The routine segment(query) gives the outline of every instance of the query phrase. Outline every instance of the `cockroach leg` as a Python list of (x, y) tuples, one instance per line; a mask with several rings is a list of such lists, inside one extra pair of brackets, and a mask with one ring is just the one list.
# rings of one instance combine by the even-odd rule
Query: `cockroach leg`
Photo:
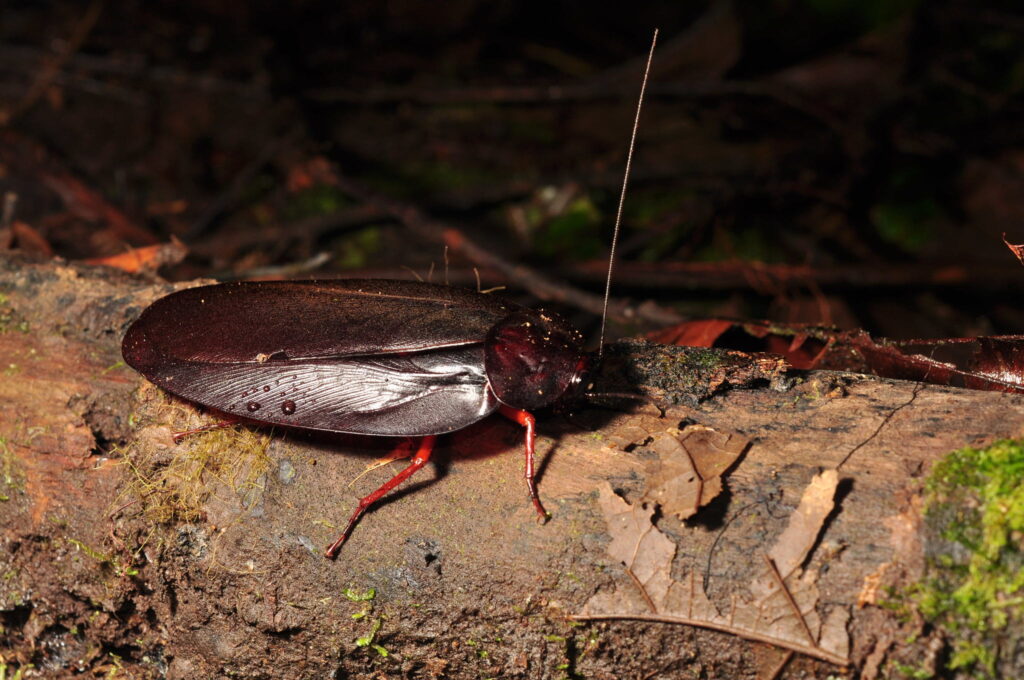
[(365, 511), (383, 496), (406, 480), (427, 463), (433, 450), (437, 438), (436, 434), (421, 438), (418, 450), (408, 466), (372, 493), (361, 499), (339, 538), (327, 548), (325, 554), (327, 558), (334, 559), (342, 546), (350, 535), (356, 523)]
[(172, 433), (172, 437), (175, 443), (179, 443), (187, 437), (196, 434), (232, 426), (240, 422), (238, 418), (227, 417), (227, 418), (216, 423), (201, 427)]
[(535, 481), (535, 468), (534, 464), (535, 454), (536, 426), (535, 417), (527, 411), (515, 409), (502, 405), (500, 409), (501, 414), (526, 428), (525, 439), (525, 476), (531, 500), (539, 516), (540, 524), (545, 522), (552, 516), (544, 508), (539, 498)]

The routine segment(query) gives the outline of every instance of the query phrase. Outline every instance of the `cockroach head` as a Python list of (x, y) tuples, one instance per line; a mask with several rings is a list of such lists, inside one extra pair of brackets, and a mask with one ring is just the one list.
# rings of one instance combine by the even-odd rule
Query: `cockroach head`
[(490, 329), (485, 345), (485, 367), (492, 391), (503, 404), (517, 409), (532, 410), (546, 407), (576, 394), (580, 390), (589, 362), (583, 350), (583, 336), (557, 314), (542, 310), (523, 310), (512, 313)]

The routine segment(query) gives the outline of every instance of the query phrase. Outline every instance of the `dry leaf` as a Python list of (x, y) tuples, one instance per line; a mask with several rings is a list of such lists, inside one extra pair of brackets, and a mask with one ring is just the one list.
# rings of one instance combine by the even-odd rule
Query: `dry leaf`
[(918, 573), (923, 572), (925, 566), (924, 561), (925, 549), (923, 545), (923, 539), (922, 520), (924, 516), (922, 495), (916, 494), (909, 498), (904, 508), (898, 514), (882, 519), (882, 524), (891, 530), (890, 541), (893, 548), (892, 561), (902, 565), (912, 572)]
[[(10, 231), (15, 245), (19, 251), (33, 255), (48, 258), (53, 256), (53, 248), (41, 233), (30, 225), (15, 219), (10, 226)], [(0, 247), (4, 247), (1, 243)]]
[(651, 441), (653, 437), (652, 433), (664, 429), (664, 422), (644, 415), (640, 415), (629, 419), (626, 423), (609, 429), (605, 436), (608, 444), (619, 450), (628, 451), (630, 446), (645, 445)]
[(574, 618), (581, 620), (627, 618), (699, 626), (782, 647), (840, 665), (847, 663), (849, 641), (845, 626), (850, 615), (844, 607), (833, 607), (823, 622), (818, 612), (817, 573), (801, 572), (798, 567), (806, 556), (832, 507), (838, 475), (832, 471), (816, 476), (805, 492), (800, 505), (776, 545), (769, 553), (772, 566), (783, 565), (774, 577), (767, 565), (756, 592), (732, 596), (721, 612), (709, 599), (691, 570), (680, 580), (673, 580), (670, 573), (677, 548), (668, 537), (651, 524), (652, 509), (639, 504), (634, 507), (615, 494), (607, 483), (600, 491), (600, 502), (612, 539), (607, 552), (624, 565), (633, 582), (620, 585), (613, 591), (595, 594), (585, 605), (582, 613)]
[(612, 541), (607, 548), (607, 553), (627, 566), (627, 571), (642, 588), (641, 594), (649, 610), (652, 606), (651, 602), (663, 601), (672, 581), (670, 571), (677, 547), (666, 535), (656, 529), (650, 521), (655, 509), (648, 506), (632, 506), (612, 491), (611, 487), (606, 483), (599, 496), (599, 504), (608, 524)]
[(730, 468), (751, 443), (741, 436), (722, 432), (700, 425), (687, 426), (681, 433), (662, 432), (655, 435), (649, 447), (659, 455), (657, 461), (649, 467), (643, 500), (657, 503), (665, 514), (674, 514), (680, 519), (686, 519), (696, 513), (698, 509), (713, 500), (722, 490), (721, 475)]
[(867, 575), (864, 579), (861, 590), (857, 597), (856, 606), (859, 609), (871, 605), (876, 605), (879, 601), (879, 594), (883, 592), (882, 586), (886, 577), (886, 572), (893, 566), (892, 562), (881, 563), (872, 573)]
[(1004, 243), (1018, 259), (1024, 265), (1024, 244), (1012, 244), (1008, 242), (1006, 238), (1005, 232), (1002, 236)]
[[(831, 469), (816, 475), (804, 491), (799, 506), (791, 515), (787, 527), (777, 539), (775, 545), (767, 554), (783, 578), (790, 576), (806, 559), (811, 549), (816, 542), (826, 518), (833, 511), (835, 494), (838, 484), (838, 471)], [(774, 589), (774, 579), (767, 575), (753, 582), (750, 589), (757, 596)]]
[(179, 240), (172, 236), (170, 242), (137, 248), (121, 254), (84, 260), (86, 264), (112, 267), (133, 273), (144, 272), (155, 272), (161, 267), (174, 265), (180, 263), (188, 253), (187, 247)]

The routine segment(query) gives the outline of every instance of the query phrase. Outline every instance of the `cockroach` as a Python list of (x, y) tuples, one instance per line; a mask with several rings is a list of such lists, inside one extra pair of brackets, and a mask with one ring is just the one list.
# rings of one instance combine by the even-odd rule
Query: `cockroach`
[[(541, 520), (548, 519), (534, 481), (535, 410), (579, 397), (591, 360), (583, 346), (583, 336), (555, 314), (526, 308), (491, 295), (419, 281), (354, 280), (243, 282), (225, 283), (182, 290), (153, 302), (129, 328), (121, 345), (125, 361), (149, 380), (172, 394), (240, 419), (307, 430), (377, 436), (421, 438), (410, 464), (377, 490), (360, 500), (341, 535), (325, 550), (328, 558), (335, 557), (364, 511), (428, 463), (437, 436), (465, 428), (497, 411), (525, 427), (525, 476), (530, 498)], [(642, 101), (654, 48), (652, 43), (636, 113), (615, 228), (619, 227)]]

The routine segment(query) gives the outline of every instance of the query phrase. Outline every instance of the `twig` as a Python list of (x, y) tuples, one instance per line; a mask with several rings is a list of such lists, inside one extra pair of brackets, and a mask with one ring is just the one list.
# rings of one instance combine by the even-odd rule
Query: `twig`
[(95, 25), (105, 4), (105, 0), (94, 0), (77, 23), (71, 35), (65, 43), (60, 53), (44, 63), (29, 89), (18, 103), (13, 106), (8, 112), (0, 111), (0, 126), (7, 125), (33, 107), (40, 97), (45, 93), (70, 57), (78, 50)]
[(246, 280), (251, 280), (285, 278), (314, 271), (330, 261), (332, 257), (330, 253), (320, 252), (302, 261), (270, 266), (256, 267), (237, 273), (217, 278), (224, 281), (237, 279)]
[[(222, 233), (203, 239), (195, 244), (192, 249), (198, 255), (210, 257), (227, 253), (233, 253), (246, 248), (261, 246), (265, 247), (267, 243), (283, 240), (287, 243), (311, 241), (323, 235), (343, 231), (386, 220), (392, 220), (391, 216), (371, 205), (358, 205), (329, 214), (310, 217), (281, 225), (276, 223), (265, 227), (253, 225), (241, 231), (222, 230)], [(390, 275), (385, 278), (396, 278), (398, 275)]]
[[(748, 261), (646, 263), (621, 261), (616, 264), (615, 287), (654, 291), (678, 290), (699, 292), (750, 290), (752, 283), (746, 271), (757, 269), (764, 278), (757, 281), (771, 280), (778, 287), (791, 289), (815, 285), (824, 290), (867, 290), (881, 288), (930, 287), (954, 287), (972, 290), (1021, 290), (1024, 286), (1019, 265), (987, 266), (966, 264), (947, 267), (923, 264), (884, 263), (839, 265), (832, 267), (814, 267), (803, 265), (768, 264)], [(565, 279), (578, 285), (600, 285), (605, 280), (607, 263), (596, 261), (564, 266), (559, 270)], [(354, 269), (351, 276), (391, 278), (403, 276), (396, 268), (379, 267)], [(254, 231), (241, 234), (224, 236), (224, 247), (229, 248), (236, 240), (239, 248), (258, 244), (260, 232)], [(468, 286), (476, 279), (471, 267), (453, 267), (450, 271), (451, 281)], [(492, 268), (477, 266), (483, 279), (509, 283), (505, 274)], [(346, 213), (339, 213), (337, 230), (355, 226), (361, 221), (357, 214), (349, 220)], [(367, 212), (366, 223), (386, 216), (374, 206), (359, 206)], [(196, 252), (205, 253), (211, 250), (196, 245)], [(295, 233), (300, 228), (298, 223), (288, 231)]]
[(11, 248), (13, 244), (13, 236), (12, 225), (15, 208), (17, 200), (17, 194), (13, 192), (5, 192), (3, 199), (2, 213), (0, 211), (0, 250), (5, 250)]
[[(306, 91), (303, 95), (310, 99), (327, 103), (369, 106), (391, 106), (400, 102), (431, 106), (454, 106), (472, 104), (537, 106), (565, 103), (616, 101), (632, 97), (633, 89), (626, 83), (585, 82), (522, 87), (494, 86), (454, 88), (420, 87), (388, 87), (372, 89), (323, 88)], [(841, 139), (848, 154), (855, 154), (859, 145), (851, 140), (851, 133), (836, 115), (793, 90), (775, 84), (739, 81), (710, 80), (703, 82), (669, 82), (651, 85), (649, 96), (663, 100), (735, 97), (768, 98), (817, 120)]]
[[(175, 67), (154, 64), (150, 56), (136, 52), (124, 52), (119, 50), (115, 56), (109, 57), (96, 54), (74, 53), (64, 61), (63, 66), (71, 66), (73, 72), (57, 72), (53, 82), (65, 87), (117, 96), (122, 99), (138, 103), (144, 100), (137, 94), (138, 86), (124, 87), (113, 85), (113, 81), (121, 83), (131, 79), (141, 80), (147, 84), (147, 90), (150, 85), (178, 90), (185, 88), (222, 96), (232, 96), (250, 99), (266, 100), (270, 98), (266, 85), (255, 79), (251, 82), (237, 81)], [(53, 57), (50, 52), (31, 46), (1, 44), (0, 49), (0, 65), (20, 71), (25, 71), (40, 60)], [(100, 76), (117, 76), (109, 82), (80, 75), (84, 73)]]
[(80, 218), (90, 221), (104, 223), (116, 237), (133, 245), (152, 245), (159, 242), (155, 235), (132, 219), (125, 213), (69, 171), (41, 145), (9, 130), (0, 131), (0, 161), (16, 169), (23, 174), (35, 178), (60, 197), (69, 211)]
[(16, 193), (8, 191), (4, 195), (3, 200), (2, 213), (0, 213), (0, 230), (9, 229), (13, 221), (14, 213), (18, 197)]
[[(958, 264), (924, 263), (902, 263), (898, 262), (825, 266), (774, 264), (740, 260), (729, 260), (716, 262), (669, 262), (649, 263), (624, 262), (616, 265), (616, 283), (626, 287), (651, 289), (734, 290), (754, 287), (805, 286), (815, 285), (830, 289), (855, 289), (902, 287), (952, 287), (995, 288), (1024, 286), (1019, 265), (986, 265), (967, 262)], [(596, 283), (604, 278), (606, 263), (596, 260), (568, 267), (565, 276), (570, 280)]]
[[(635, 86), (629, 82), (594, 82), (574, 83), (533, 86), (493, 86), (444, 88), (413, 86), (409, 87), (384, 87), (361, 90), (341, 87), (322, 88), (306, 91), (306, 96), (318, 101), (369, 106), (379, 106), (407, 103), (441, 106), (475, 104), (516, 105), (542, 105), (554, 103), (568, 103), (613, 101), (635, 97)], [(650, 96), (665, 99), (681, 99), (728, 96), (744, 96), (772, 98), (801, 111), (813, 111), (816, 117), (822, 117), (822, 113), (802, 100), (795, 94), (777, 85), (753, 82), (712, 80), (703, 82), (666, 82), (650, 85)]]
[(197, 238), (205, 234), (219, 217), (239, 202), (259, 172), (289, 143), (297, 139), (300, 133), (297, 128), (262, 145), (256, 157), (231, 180), (227, 188), (214, 199), (190, 226), (186, 235), (188, 240)]
[[(479, 245), (457, 228), (428, 218), (418, 208), (379, 196), (346, 176), (340, 175), (337, 183), (343, 191), (392, 215), (405, 225), (409, 230), (423, 238), (440, 242), (465, 256), (479, 266), (495, 269), (542, 300), (553, 301), (578, 307), (595, 315), (600, 315), (604, 304), (602, 297), (556, 281), (531, 268), (521, 265), (515, 265)], [(665, 324), (679, 323), (682, 317), (673, 311), (652, 305), (629, 309), (621, 301), (610, 305), (609, 317), (622, 322), (634, 316), (656, 323)]]

